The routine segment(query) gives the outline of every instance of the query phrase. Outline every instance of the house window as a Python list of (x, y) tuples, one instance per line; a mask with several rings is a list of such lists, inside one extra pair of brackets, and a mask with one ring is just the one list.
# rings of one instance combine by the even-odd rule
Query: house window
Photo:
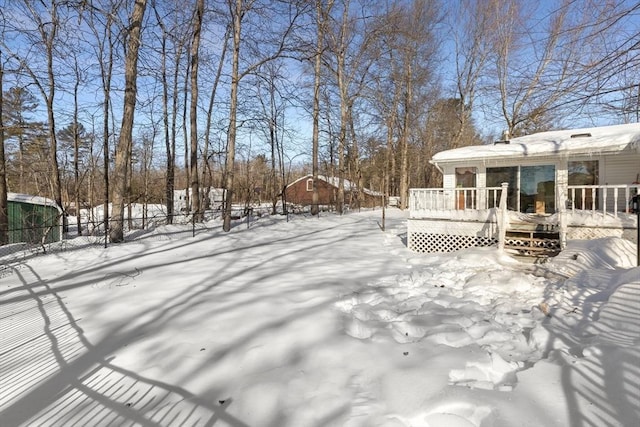
[[(579, 186), (598, 185), (599, 181), (599, 165), (597, 160), (591, 160), (587, 161), (572, 161), (568, 162), (568, 186)], [(594, 203), (598, 206), (597, 193), (593, 189), (587, 188), (578, 188), (574, 190), (570, 190), (568, 196), (573, 205), (577, 209), (591, 209)], [(594, 195), (596, 200), (594, 202)]]
[(311, 178), (306, 181), (306, 190), (309, 192), (313, 191), (313, 178), (312, 180)]
[(591, 160), (589, 161), (572, 161), (568, 162), (568, 185), (598, 185), (598, 160)]
[(465, 168), (456, 168), (455, 171), (456, 187), (464, 189), (469, 188), (469, 190), (456, 190), (456, 209), (462, 209), (469, 208), (473, 209), (477, 206), (476, 193), (475, 187), (477, 186), (476, 181), (477, 169), (474, 167), (469, 167)]
[(471, 167), (467, 168), (456, 168), (455, 172), (456, 174), (456, 187), (469, 188), (476, 187), (476, 177), (477, 171), (475, 167)]

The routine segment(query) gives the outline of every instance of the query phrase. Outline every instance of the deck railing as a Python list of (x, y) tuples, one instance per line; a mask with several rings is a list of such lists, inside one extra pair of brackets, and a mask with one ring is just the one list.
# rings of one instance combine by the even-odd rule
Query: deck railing
[(589, 211), (592, 213), (599, 212), (605, 214), (610, 214), (617, 218), (619, 213), (632, 213), (632, 203), (633, 197), (640, 194), (640, 184), (625, 185), (574, 185), (568, 186), (568, 193), (567, 210), (572, 212), (577, 211)]
[(468, 188), (457, 188), (453, 189), (433, 188), (410, 189), (409, 206), (410, 212), (424, 211), (467, 210), (479, 210), (499, 207), (501, 187), (472, 187)]
[[(473, 187), (448, 189), (438, 188), (423, 188), (410, 190), (409, 205), (410, 212), (461, 210), (477, 210), (497, 208), (500, 200), (501, 187)], [(567, 187), (567, 195), (566, 208), (568, 212), (585, 211), (594, 213), (608, 214), (618, 218), (618, 213), (632, 213), (632, 203), (634, 196), (640, 194), (640, 184), (623, 184), (619, 185), (572, 185)]]

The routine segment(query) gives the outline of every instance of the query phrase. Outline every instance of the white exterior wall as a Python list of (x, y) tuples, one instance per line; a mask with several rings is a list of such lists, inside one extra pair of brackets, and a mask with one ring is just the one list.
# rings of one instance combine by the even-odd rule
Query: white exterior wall
[(448, 189), (455, 188), (456, 184), (455, 179), (456, 181), (455, 170), (455, 166), (447, 165), (443, 170), (443, 188)]
[[(604, 158), (600, 163), (600, 185), (608, 185), (631, 184), (638, 181), (640, 173), (640, 153), (630, 153), (629, 155), (610, 157)], [(624, 194), (618, 194), (617, 207), (618, 211), (625, 211), (625, 205)], [(611, 194), (607, 199), (607, 211), (612, 211), (614, 207), (615, 201)]]
[(640, 171), (640, 153), (611, 157), (611, 156), (605, 158), (602, 166), (601, 167), (601, 184), (631, 184), (639, 179)]
[(484, 165), (478, 165), (476, 166), (477, 170), (477, 174), (476, 178), (478, 187), (482, 188), (486, 187), (486, 166)]

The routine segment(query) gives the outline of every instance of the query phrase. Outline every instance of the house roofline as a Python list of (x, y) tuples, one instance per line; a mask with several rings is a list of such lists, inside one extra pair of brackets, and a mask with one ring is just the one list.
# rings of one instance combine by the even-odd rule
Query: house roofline
[[(383, 194), (367, 188), (363, 186), (360, 190), (364, 193), (374, 197), (381, 196)], [(295, 180), (286, 186), (285, 189), (296, 184), (297, 183), (306, 179), (311, 179), (313, 178), (312, 174), (307, 174)], [(343, 179), (345, 184), (345, 191), (351, 191), (352, 188), (359, 188), (353, 182), (347, 179)], [(324, 175), (318, 175), (318, 179), (323, 181), (329, 185), (337, 189), (339, 187), (331, 182), (330, 178)]]
[(434, 155), (430, 161), (432, 165), (445, 164), (454, 164), (464, 162), (477, 162), (523, 158), (532, 159), (541, 159), (551, 157), (570, 157), (617, 154), (627, 151), (640, 151), (640, 123), (630, 124), (543, 132), (511, 139), (508, 144), (478, 145), (457, 148), (440, 152)]
[(45, 206), (50, 206), (56, 208), (61, 215), (63, 212), (60, 206), (53, 200), (45, 197), (25, 194), (8, 192), (7, 195), (7, 201), (17, 202)]

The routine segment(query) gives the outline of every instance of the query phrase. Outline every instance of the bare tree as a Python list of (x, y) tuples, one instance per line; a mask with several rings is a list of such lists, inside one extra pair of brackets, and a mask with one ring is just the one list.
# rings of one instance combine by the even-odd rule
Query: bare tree
[[(188, 64), (183, 67), (183, 62), (187, 61), (189, 54), (185, 55), (185, 47), (190, 36), (189, 24), (190, 18), (184, 17), (183, 3), (176, 3), (174, 9), (168, 12), (163, 12), (155, 1), (153, 5), (155, 16), (161, 31), (160, 60), (160, 76), (162, 87), (164, 135), (166, 158), (165, 193), (165, 199), (169, 224), (173, 222), (173, 217), (175, 213), (174, 200), (174, 192), (176, 184), (176, 149), (178, 133), (180, 82), (181, 75), (185, 80), (185, 95), (186, 93), (186, 82), (188, 78)], [(185, 168), (188, 164), (188, 157), (186, 162)]]
[[(440, 12), (432, 2), (418, 0), (408, 5), (402, 2), (393, 3), (385, 16), (381, 17), (379, 24), (381, 36), (377, 48), (381, 52), (380, 59), (376, 65), (374, 92), (371, 96), (375, 101), (386, 130), (387, 159), (385, 167), (388, 171), (385, 191), (395, 193), (400, 197), (400, 208), (406, 208), (408, 204), (408, 192), (412, 159), (411, 154), (411, 145), (419, 128), (418, 123), (424, 116), (429, 105), (427, 95), (434, 76), (433, 61), (437, 54), (435, 29), (441, 20)], [(417, 163), (417, 158), (412, 163)]]
[(197, 0), (194, 23), (194, 28), (191, 49), (191, 94), (190, 117), (190, 129), (191, 135), (190, 139), (191, 145), (190, 159), (191, 173), (191, 189), (193, 212), (193, 221), (201, 221), (203, 216), (201, 209), (200, 187), (198, 169), (198, 144), (197, 121), (198, 82), (199, 49), (204, 11), (204, 0)]
[[(294, 50), (288, 44), (292, 32), (305, 6), (305, 2), (268, 2), (259, 9), (262, 15), (258, 15), (257, 11), (253, 10), (256, 0), (228, 0), (228, 7), (232, 25), (232, 61), (229, 113), (229, 122), (227, 142), (227, 152), (225, 164), (225, 194), (223, 218), (223, 230), (228, 232), (231, 228), (231, 218), (234, 184), (234, 172), (237, 131), (238, 101), (238, 91), (240, 82), (244, 77), (258, 69), (261, 65), (280, 57), (286, 52)], [(264, 35), (269, 36), (270, 40), (264, 40), (264, 44), (258, 43), (261, 47), (251, 51), (253, 61), (249, 60), (247, 65), (241, 71), (240, 62), (240, 49), (243, 42), (247, 45), (248, 39), (243, 41), (243, 26), (248, 16), (253, 15), (249, 12), (254, 12), (255, 19), (262, 20), (261, 23), (269, 22), (272, 31), (266, 33), (266, 28), (261, 28)], [(287, 15), (279, 12), (279, 7), (285, 8)], [(268, 13), (271, 5), (271, 14)], [(256, 31), (255, 36), (259, 35)]]
[(456, 131), (449, 147), (454, 148), (464, 144), (463, 139), (464, 131), (469, 125), (480, 80), (486, 73), (487, 64), (494, 46), (494, 29), (499, 18), (494, 12), (496, 0), (485, 1), (461, 0), (451, 5), (456, 5), (457, 9), (452, 10), (450, 28), (455, 45), (454, 51), (455, 59), (456, 79), (455, 84), (457, 96), (461, 102), (458, 103)]
[(110, 129), (111, 111), (112, 104), (111, 97), (112, 79), (114, 63), (115, 39), (114, 28), (116, 24), (116, 13), (121, 4), (121, 0), (114, 0), (108, 3), (109, 9), (104, 10), (96, 9), (91, 9), (86, 22), (93, 36), (93, 40), (89, 43), (94, 50), (100, 72), (100, 82), (102, 93), (102, 128), (103, 184), (103, 224), (105, 235), (105, 246), (106, 244), (106, 236), (109, 228), (110, 194), (110, 142), (112, 133)]
[(621, 27), (622, 19), (640, 10), (637, 4), (628, 9), (620, 10), (620, 6), (594, 1), (577, 2), (565, 0), (560, 3), (541, 21), (533, 18), (535, 10), (528, 10), (529, 4), (518, 0), (495, 2), (493, 14), (499, 17), (494, 27), (495, 40), (494, 73), (496, 85), (489, 90), (500, 99), (500, 115), (510, 135), (515, 136), (546, 130), (569, 118), (582, 114), (614, 92), (620, 93), (624, 88), (616, 77), (626, 66), (619, 60), (638, 47), (637, 39), (627, 37), (619, 41), (619, 33), (631, 28), (636, 35), (640, 35), (630, 22)]
[(167, 74), (167, 43), (169, 34), (154, 1), (152, 5), (155, 13), (156, 19), (161, 29), (161, 49), (160, 53), (161, 59), (161, 65), (160, 74), (163, 94), (162, 97), (165, 150), (166, 150), (166, 168), (165, 191), (165, 202), (167, 209), (167, 223), (173, 224), (174, 206), (175, 168), (175, 139), (170, 139), (169, 114), (169, 84)]
[(136, 81), (137, 75), (138, 52), (141, 42), (142, 23), (146, 7), (146, 0), (136, 0), (131, 16), (130, 25), (127, 31), (128, 45), (125, 60), (125, 95), (121, 131), (116, 152), (114, 179), (113, 213), (110, 226), (110, 238), (112, 242), (122, 242), (124, 238), (123, 224), (124, 220), (124, 202), (127, 197), (127, 191), (128, 175), (132, 144), (132, 136), (137, 89)]
[(211, 165), (210, 157), (221, 154), (219, 151), (209, 152), (211, 143), (211, 130), (213, 122), (213, 115), (217, 92), (219, 87), (228, 48), (231, 26), (226, 25), (222, 48), (220, 54), (218, 65), (212, 85), (207, 112), (204, 136), (203, 153), (203, 182), (206, 188), (205, 197), (207, 201), (213, 184), (213, 169)]
[(80, 67), (77, 56), (74, 52), (73, 57), (74, 84), (73, 87), (73, 121), (72, 125), (73, 133), (73, 160), (74, 182), (74, 197), (77, 231), (78, 235), (82, 235), (81, 207), (80, 196), (81, 189), (80, 168), (80, 133), (79, 110), (79, 89), (84, 77), (85, 72)]
[(583, 19), (574, 25), (578, 31), (577, 39), (582, 51), (576, 74), (580, 76), (579, 89), (573, 96), (560, 102), (556, 109), (564, 111), (568, 109), (580, 112), (584, 115), (605, 115), (628, 122), (640, 122), (640, 77), (638, 71), (640, 64), (640, 3), (631, 1), (609, 2), (590, 1), (583, 9), (590, 11), (591, 20)]
[[(8, 236), (8, 196), (6, 163), (5, 152), (5, 132), (3, 116), (4, 90), (3, 86), (4, 78), (4, 61), (2, 53), (2, 49), (0, 49), (0, 246), (9, 243)], [(0, 16), (2, 16), (1, 11)]]
[(260, 126), (264, 131), (270, 150), (270, 186), (272, 205), (272, 214), (276, 214), (277, 198), (280, 189), (277, 165), (282, 168), (282, 162), (278, 161), (280, 157), (279, 152), (280, 119), (284, 112), (279, 101), (279, 89), (277, 86), (277, 81), (282, 78), (280, 71), (281, 64), (272, 62), (267, 64), (262, 68), (266, 69), (257, 75), (258, 80), (256, 84), (257, 98), (261, 108), (260, 114), (262, 121), (267, 126)]
[[(62, 44), (58, 36), (58, 32), (61, 25), (58, 8), (59, 0), (51, 0), (48, 5), (44, 3), (36, 4), (30, 1), (24, 0), (19, 4), (25, 8), (18, 13), (23, 13), (31, 19), (36, 29), (34, 35), (22, 27), (15, 30), (35, 46), (41, 47), (45, 61), (43, 65), (36, 60), (31, 52), (26, 51), (22, 57), (8, 46), (5, 38), (1, 39), (0, 43), (5, 51), (19, 63), (21, 68), (29, 76), (45, 102), (47, 112), (48, 156), (50, 170), (49, 177), (50, 193), (58, 205), (62, 207), (62, 194), (57, 156), (57, 146), (54, 102), (56, 87), (56, 76), (54, 68), (54, 60), (58, 49), (60, 49)], [(42, 65), (44, 70), (35, 69), (38, 65)], [(40, 70), (45, 74), (43, 78)]]
[(316, 50), (314, 60), (313, 110), (312, 111), (312, 167), (313, 187), (312, 204), (311, 211), (312, 215), (319, 215), (317, 182), (318, 180), (319, 133), (320, 97), (320, 88), (322, 76), (321, 70), (322, 64), (322, 56), (324, 48), (324, 41), (326, 26), (327, 15), (331, 10), (333, 6), (333, 0), (328, 0), (325, 7), (324, 0), (316, 0)]
[(239, 73), (240, 48), (242, 24), (242, 18), (245, 12), (245, 5), (243, 0), (236, 0), (235, 3), (229, 2), (230, 14), (233, 22), (232, 29), (232, 66), (230, 102), (230, 116), (227, 143), (227, 151), (225, 167), (225, 174), (226, 178), (225, 189), (226, 187), (224, 206), (223, 231), (230, 231), (231, 227), (231, 212), (233, 196), (234, 172), (235, 155), (237, 108)]
[(337, 153), (338, 171), (338, 185), (336, 207), (339, 213), (343, 213), (344, 195), (344, 180), (347, 172), (346, 151), (351, 149), (353, 154), (358, 151), (354, 144), (353, 133), (349, 133), (352, 128), (351, 121), (354, 117), (353, 109), (357, 100), (361, 98), (370, 78), (369, 70), (377, 58), (373, 53), (374, 43), (378, 35), (378, 27), (372, 24), (375, 15), (364, 7), (351, 9), (351, 0), (343, 0), (336, 10), (336, 16), (340, 11), (340, 16), (329, 17), (326, 35), (328, 49), (324, 57), (325, 65), (334, 79), (339, 101), (339, 123)]

